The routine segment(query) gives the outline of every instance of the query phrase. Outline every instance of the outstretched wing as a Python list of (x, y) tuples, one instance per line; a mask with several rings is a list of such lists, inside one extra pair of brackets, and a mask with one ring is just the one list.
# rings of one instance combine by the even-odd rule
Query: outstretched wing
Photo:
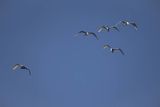
[(79, 36), (80, 33), (83, 34), (81, 33), (85, 34), (87, 32), (83, 31), (79, 31), (78, 33), (73, 36)]
[(114, 26), (110, 27), (114, 29), (118, 31), (119, 31), (118, 27)]
[(132, 22), (130, 23), (137, 31), (138, 29), (138, 27), (136, 23)]
[(112, 52), (117, 51), (121, 52), (122, 55), (125, 55), (123, 51), (121, 50), (123, 49), (117, 48), (112, 50), (114, 51)]
[(86, 33), (86, 31), (80, 31), (77, 33)]
[(25, 69), (28, 70), (30, 77), (32, 73), (31, 72), (29, 68)]
[(29, 73), (30, 76), (31, 74), (31, 72), (29, 68), (25, 66), (22, 66), (21, 69), (24, 69), (28, 71)]
[(125, 53), (121, 50), (123, 49), (119, 49), (119, 51), (123, 54), (121, 55), (125, 55)]
[(111, 46), (107, 44), (106, 43), (103, 47), (104, 49), (109, 48), (111, 48)]
[(98, 27), (98, 32), (100, 32), (105, 28), (101, 27), (99, 29)]
[(119, 21), (119, 22), (115, 24), (115, 26), (119, 26), (124, 25), (122, 26), (126, 25), (126, 23), (123, 19), (122, 21)]
[(21, 67), (21, 65), (19, 64), (15, 64), (12, 68), (12, 70), (15, 70)]
[(96, 37), (97, 40), (99, 40), (99, 39), (95, 33), (91, 32), (88, 33), (91, 34), (95, 37)]

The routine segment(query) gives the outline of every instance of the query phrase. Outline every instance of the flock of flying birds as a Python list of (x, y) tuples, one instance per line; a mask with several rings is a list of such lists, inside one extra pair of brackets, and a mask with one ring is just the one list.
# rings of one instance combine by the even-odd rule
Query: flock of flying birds
[[(134, 22), (130, 22), (126, 20), (123, 20), (114, 25), (113, 26), (103, 25), (99, 27), (97, 32), (100, 32), (105, 31), (110, 32), (112, 30), (120, 31), (118, 27), (119, 25), (126, 26), (130, 26), (134, 28), (136, 30), (138, 30), (138, 27), (136, 23)], [(123, 56), (125, 54), (122, 50), (121, 48), (112, 48), (109, 44), (105, 44), (103, 47), (105, 50), (106, 48), (111, 49), (109, 50), (113, 53), (116, 52), (120, 52)], [(95, 34), (97, 33), (84, 31), (79, 31), (77, 35), (74, 36), (78, 36), (78, 34), (83, 34), (83, 36), (93, 36), (98, 40), (99, 40), (98, 36)]]
[[(113, 26), (103, 25), (102, 26), (98, 28), (98, 32), (106, 31), (109, 32), (112, 30), (120, 31), (119, 30), (118, 26), (120, 25), (127, 26), (132, 26), (136, 31), (138, 29), (137, 24), (135, 22), (131, 22), (124, 20), (117, 23), (117, 24)], [(17, 69), (21, 69), (25, 70), (29, 72), (29, 75), (31, 75), (31, 71), (30, 70), (27, 66), (20, 64), (15, 64), (12, 69), (12, 70), (16, 71)], [(111, 49), (109, 50), (113, 53), (116, 52), (120, 52), (123, 56), (124, 54), (124, 53), (121, 48), (112, 48), (109, 44), (105, 44), (103, 47), (105, 50), (106, 48)], [(81, 31), (79, 31), (77, 36), (80, 34), (83, 34), (83, 36), (93, 36), (98, 40), (99, 40), (98, 36), (93, 32)]]

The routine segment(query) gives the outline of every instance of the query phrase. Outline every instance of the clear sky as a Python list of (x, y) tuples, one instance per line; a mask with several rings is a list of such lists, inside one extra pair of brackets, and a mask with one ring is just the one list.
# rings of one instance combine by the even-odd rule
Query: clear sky
[[(159, 28), (160, 22), (160, 16), (159, 12), (160, 8), (160, 0), (1, 0), (0, 3), (0, 107), (160, 107), (160, 47), (160, 32)], [(115, 24), (119, 21), (125, 19), (135, 21), (139, 27), (139, 30), (137, 31), (130, 27), (121, 28), (119, 32), (110, 32), (96, 33), (100, 39), (99, 41), (92, 37), (85, 37), (81, 36), (77, 37), (72, 36), (81, 30), (91, 31), (96, 32), (98, 26), (105, 24), (111, 25)], [(126, 54), (125, 56), (116, 53), (112, 54), (101, 47), (106, 43), (108, 43), (114, 47), (121, 47)], [(18, 70), (17, 72), (13, 72), (11, 68), (16, 63), (26, 64), (32, 70), (32, 76), (29, 76), (24, 70)]]

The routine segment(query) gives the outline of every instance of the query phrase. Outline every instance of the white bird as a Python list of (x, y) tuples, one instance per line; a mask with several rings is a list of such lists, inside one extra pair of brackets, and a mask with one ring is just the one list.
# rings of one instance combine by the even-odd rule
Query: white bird
[(31, 72), (29, 68), (21, 64), (15, 64), (12, 68), (12, 70), (23, 69), (27, 70), (29, 73), (30, 76), (31, 74)]
[(134, 22), (130, 22), (125, 20), (121, 20), (123, 21), (120, 21), (117, 25), (121, 24), (125, 26), (130, 26), (130, 25), (134, 27), (135, 30), (138, 30), (138, 27), (136, 23)]
[(99, 39), (95, 33), (93, 32), (92, 32), (81, 31), (77, 33), (82, 34), (84, 35), (82, 36), (89, 36), (91, 35), (94, 36), (98, 41)]
[(121, 52), (122, 55), (125, 55), (121, 48), (112, 48), (110, 45), (106, 44), (103, 46), (104, 49), (109, 48), (112, 53), (116, 52), (117, 50), (117, 52)]
[(108, 32), (112, 29), (114, 29), (118, 31), (120, 30), (115, 26), (108, 27), (110, 26), (107, 25), (102, 25), (98, 30), (98, 32), (101, 32), (105, 30)]

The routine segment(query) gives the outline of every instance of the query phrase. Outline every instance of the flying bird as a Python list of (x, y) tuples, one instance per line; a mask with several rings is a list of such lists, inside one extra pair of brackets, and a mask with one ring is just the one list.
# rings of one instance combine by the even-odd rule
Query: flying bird
[(102, 25), (102, 26), (98, 28), (98, 32), (101, 32), (105, 30), (108, 32), (110, 31), (110, 27), (107, 25)]
[(12, 70), (23, 69), (27, 70), (29, 73), (30, 76), (31, 74), (31, 72), (29, 68), (21, 64), (15, 64), (12, 69)]
[(135, 30), (138, 30), (138, 27), (136, 23), (135, 22), (131, 22), (124, 20), (121, 21), (117, 24), (121, 24), (125, 26), (130, 26), (130, 25), (134, 27)]
[(106, 44), (103, 46), (104, 49), (109, 48), (112, 53), (117, 52), (119, 52), (123, 55), (125, 55), (121, 48), (112, 48), (110, 45)]
[(92, 32), (81, 31), (77, 33), (82, 34), (84, 35), (82, 36), (94, 36), (98, 41), (99, 39), (95, 33), (93, 32)]
[(118, 27), (114, 26), (109, 27), (108, 25), (102, 25), (98, 30), (98, 32), (107, 31), (108, 32), (112, 29), (114, 29), (118, 31), (119, 31)]

